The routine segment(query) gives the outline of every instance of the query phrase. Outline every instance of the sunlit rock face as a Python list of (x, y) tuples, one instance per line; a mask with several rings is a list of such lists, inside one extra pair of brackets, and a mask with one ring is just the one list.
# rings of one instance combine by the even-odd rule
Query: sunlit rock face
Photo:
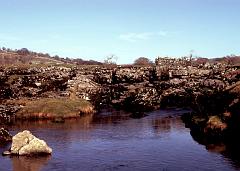
[(44, 140), (41, 140), (36, 137), (29, 131), (25, 130), (25, 131), (19, 133), (12, 137), (12, 145), (10, 151), (12, 155), (27, 155), (44, 154), (50, 154), (52, 153), (52, 149), (48, 146)]

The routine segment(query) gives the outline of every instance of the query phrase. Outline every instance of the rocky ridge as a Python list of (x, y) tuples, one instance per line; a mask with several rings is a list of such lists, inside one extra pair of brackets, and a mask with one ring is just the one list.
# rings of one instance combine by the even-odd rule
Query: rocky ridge
[(231, 103), (239, 104), (238, 96), (233, 95), (233, 93), (228, 93), (232, 87), (236, 86), (240, 78), (239, 66), (222, 64), (221, 63), (200, 65), (194, 65), (188, 60), (182, 61), (165, 58), (157, 60), (156, 65), (150, 66), (97, 66), (71, 67), (71, 68), (59, 66), (45, 67), (34, 67), (22, 68), (12, 67), (8, 68), (0, 67), (0, 95), (1, 101), (0, 112), (0, 116), (7, 119), (23, 107), (25, 103), (15, 103), (15, 99), (19, 100), (23, 98), (31, 99), (44, 98), (76, 97), (85, 99), (91, 102), (98, 109), (105, 105), (123, 109), (136, 113), (148, 111), (166, 107), (190, 107), (197, 113), (208, 115), (218, 115), (227, 111), (230, 107)]

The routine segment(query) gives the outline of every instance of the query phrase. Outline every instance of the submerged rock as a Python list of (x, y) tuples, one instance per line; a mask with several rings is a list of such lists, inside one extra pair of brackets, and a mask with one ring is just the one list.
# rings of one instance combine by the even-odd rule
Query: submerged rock
[[(32, 134), (30, 131), (26, 130), (22, 132), (20, 132), (14, 136), (13, 135), (12, 141), (12, 145), (10, 150), (10, 154), (13, 155), (31, 155), (46, 154), (50, 154), (52, 153), (52, 149), (47, 145), (45, 141), (39, 139), (33, 135)], [(6, 152), (5, 154), (7, 154)]]

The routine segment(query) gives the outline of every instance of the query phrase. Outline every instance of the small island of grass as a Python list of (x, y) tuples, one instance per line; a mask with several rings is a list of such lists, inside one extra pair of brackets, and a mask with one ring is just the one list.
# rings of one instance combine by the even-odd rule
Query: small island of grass
[(43, 119), (70, 118), (75, 118), (80, 116), (80, 115), (92, 113), (94, 112), (94, 109), (90, 102), (87, 101), (83, 99), (77, 99), (79, 98), (74, 99), (64, 98), (43, 98), (34, 100), (28, 101), (26, 101), (26, 106), (24, 107), (16, 113), (16, 118), (19, 119)]

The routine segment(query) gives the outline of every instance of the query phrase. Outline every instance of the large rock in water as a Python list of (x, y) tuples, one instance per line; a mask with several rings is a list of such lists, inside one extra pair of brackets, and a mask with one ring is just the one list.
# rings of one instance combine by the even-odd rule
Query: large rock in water
[(12, 141), (12, 145), (10, 151), (11, 154), (14, 155), (29, 155), (46, 154), (50, 154), (52, 153), (52, 149), (47, 145), (45, 141), (39, 139), (33, 135), (32, 134), (30, 131), (24, 130), (26, 131), (20, 132), (14, 136), (13, 135)]

